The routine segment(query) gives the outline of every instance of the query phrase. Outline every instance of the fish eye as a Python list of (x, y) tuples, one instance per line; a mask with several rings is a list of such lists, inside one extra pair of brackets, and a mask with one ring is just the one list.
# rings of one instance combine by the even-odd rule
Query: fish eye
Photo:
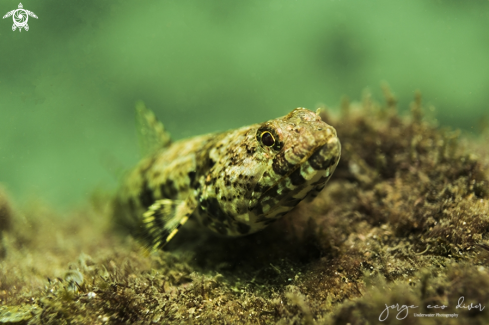
[(272, 134), (268, 131), (263, 131), (260, 137), (261, 138), (261, 142), (266, 146), (271, 147), (275, 144), (275, 139)]

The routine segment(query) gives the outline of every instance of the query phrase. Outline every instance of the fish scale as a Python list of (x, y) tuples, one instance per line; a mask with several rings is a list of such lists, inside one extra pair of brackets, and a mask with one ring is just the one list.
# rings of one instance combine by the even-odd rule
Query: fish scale
[(228, 236), (243, 236), (259, 231), (285, 215), (304, 199), (310, 201), (322, 190), (337, 166), (341, 152), (341, 145), (334, 128), (321, 120), (318, 114), (303, 108), (298, 108), (283, 117), (237, 129), (190, 138), (172, 143), (168, 134), (152, 112), (139, 103), (138, 110), (139, 130), (150, 152), (127, 176), (114, 200), (113, 211), (115, 222), (153, 249), (161, 248), (175, 236), (181, 226), (190, 218), (195, 218), (204, 226), (221, 235)]

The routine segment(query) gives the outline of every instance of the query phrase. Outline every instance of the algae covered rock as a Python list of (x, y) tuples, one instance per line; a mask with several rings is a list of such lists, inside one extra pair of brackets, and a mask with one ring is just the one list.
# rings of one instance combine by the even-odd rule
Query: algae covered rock
[(0, 306), (0, 324), (24, 324), (28, 321), (32, 319), (36, 313), (41, 310), (36, 306), (24, 305), (22, 306)]

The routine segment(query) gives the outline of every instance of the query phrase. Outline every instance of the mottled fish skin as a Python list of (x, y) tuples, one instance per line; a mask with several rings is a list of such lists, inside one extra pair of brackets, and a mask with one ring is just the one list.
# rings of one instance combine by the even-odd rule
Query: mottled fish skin
[(149, 238), (152, 246), (161, 247), (166, 243), (155, 245), (155, 234), (154, 228), (166, 226), (156, 217), (143, 217), (148, 209), (158, 209), (153, 204), (161, 199), (186, 200), (187, 214), (198, 219), (202, 225), (221, 235), (230, 236), (240, 236), (250, 234), (260, 230), (289, 212), (303, 199), (312, 199), (322, 190), (337, 166), (341, 152), (341, 145), (334, 128), (326, 123), (315, 113), (303, 108), (297, 108), (284, 117), (221, 133), (205, 135), (178, 141), (142, 160), (128, 176), (117, 198), (114, 211), (117, 222), (130, 230), (136, 237)]

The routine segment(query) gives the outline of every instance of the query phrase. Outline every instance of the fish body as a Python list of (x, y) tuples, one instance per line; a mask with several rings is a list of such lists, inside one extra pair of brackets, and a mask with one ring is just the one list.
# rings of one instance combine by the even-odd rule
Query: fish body
[(311, 200), (322, 190), (338, 164), (341, 152), (341, 146), (334, 128), (321, 120), (318, 114), (303, 108), (297, 108), (284, 117), (230, 131), (199, 136), (171, 143), (162, 126), (147, 109), (139, 110), (143, 120), (149, 121), (156, 134), (155, 138), (163, 139), (154, 152), (142, 160), (128, 175), (116, 199), (114, 212), (116, 221), (153, 248), (161, 248), (175, 235), (179, 228), (191, 217), (198, 219), (202, 225), (221, 235), (230, 236), (243, 236), (259, 231), (286, 214), (304, 199)]

